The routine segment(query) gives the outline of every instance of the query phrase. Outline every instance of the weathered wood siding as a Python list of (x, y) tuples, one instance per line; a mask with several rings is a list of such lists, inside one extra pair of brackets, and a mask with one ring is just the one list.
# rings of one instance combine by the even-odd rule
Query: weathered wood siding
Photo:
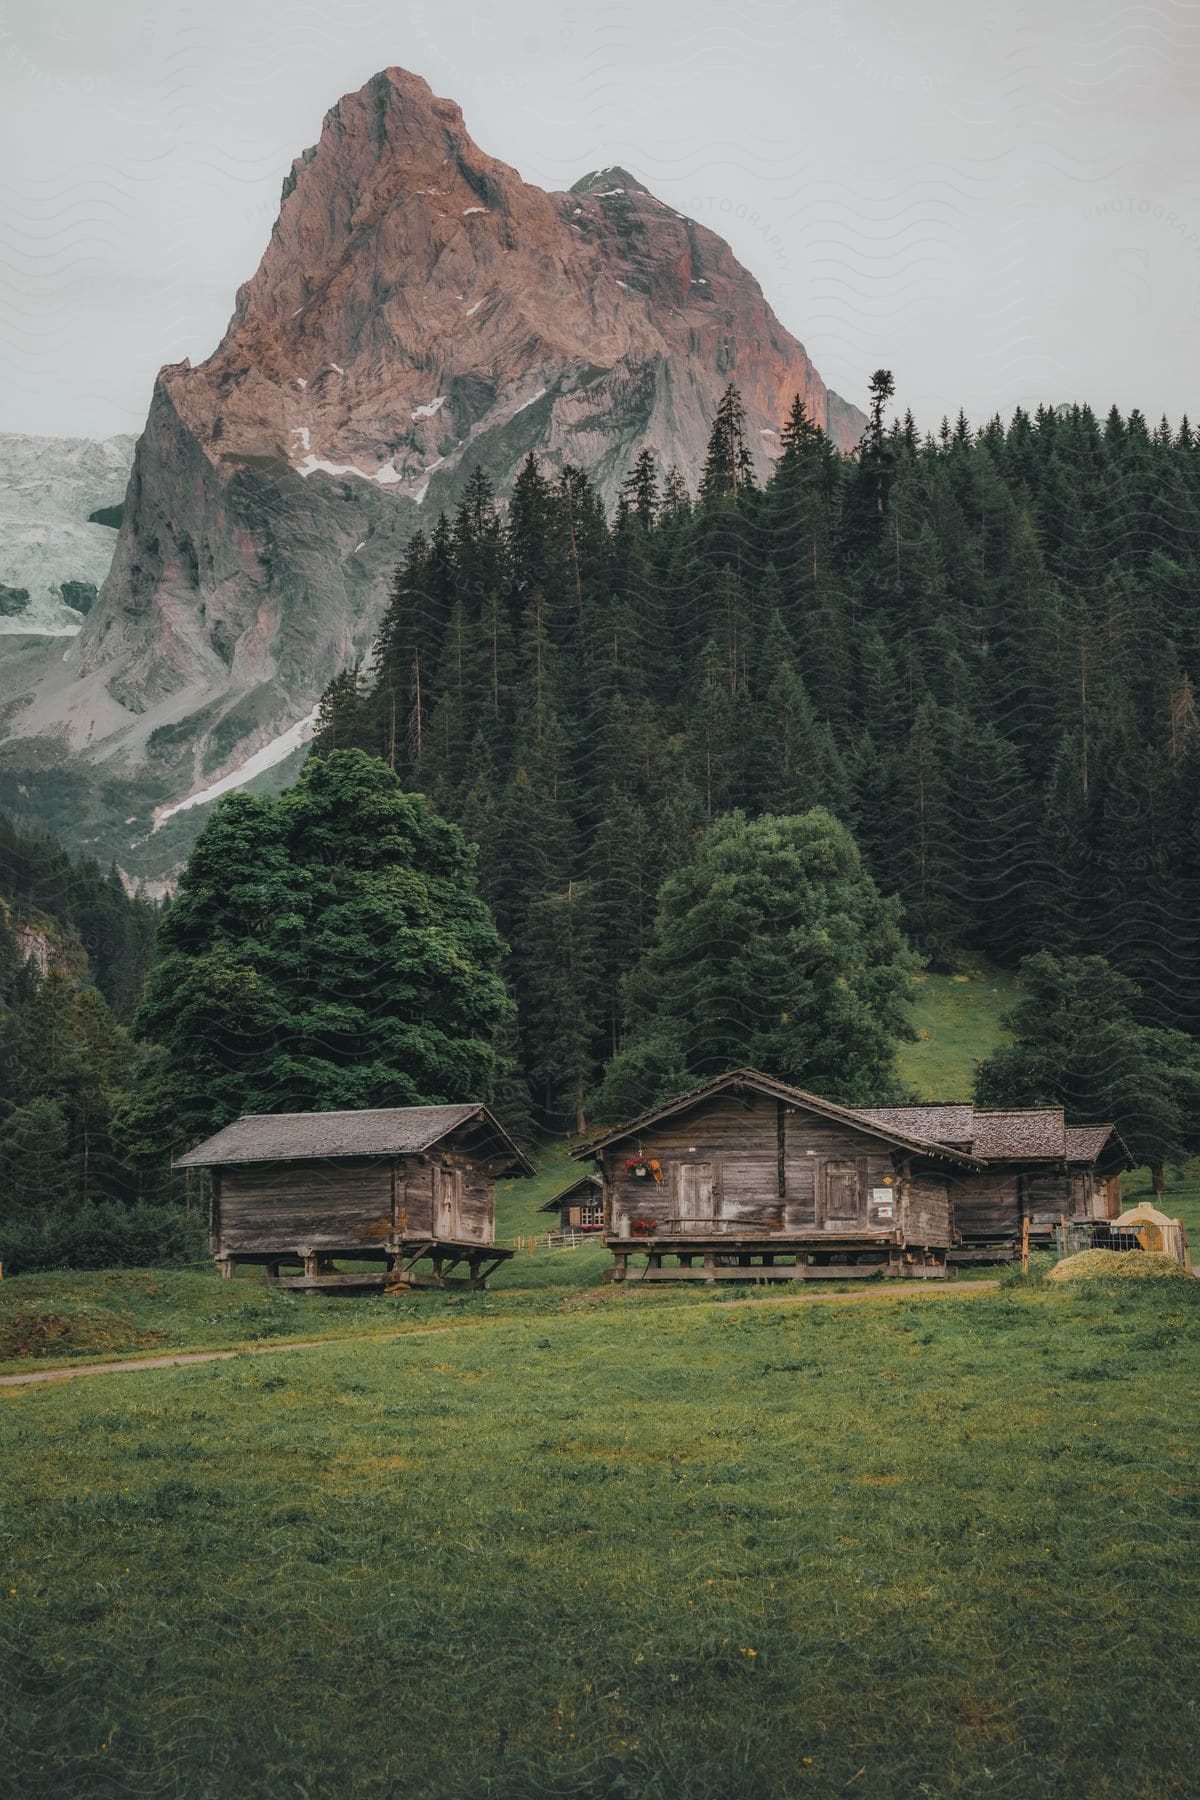
[[(473, 1157), (466, 1153), (452, 1137), (423, 1156), (403, 1159), (405, 1174), (400, 1229), (410, 1235), (425, 1233), (439, 1239), (449, 1236), (465, 1242), (490, 1243), (494, 1241), (494, 1181)], [(445, 1191), (437, 1173), (440, 1169), (457, 1176), (455, 1207), (456, 1219), (445, 1229), (441, 1204)]]
[[(633, 1219), (653, 1219), (661, 1231), (677, 1235), (729, 1234), (770, 1236), (803, 1233), (890, 1235), (901, 1225), (900, 1172), (903, 1157), (877, 1138), (765, 1097), (721, 1094), (684, 1115), (663, 1121), (603, 1152), (608, 1230), (613, 1236), (631, 1235)], [(939, 1245), (949, 1242), (949, 1215), (943, 1182), (941, 1190), (941, 1235), (934, 1235), (939, 1208), (932, 1189), (923, 1204), (921, 1241)], [(663, 1183), (626, 1172), (625, 1160), (638, 1153), (661, 1163)], [(710, 1218), (696, 1217), (694, 1195), (710, 1183)]]
[[(281, 1254), (304, 1251), (349, 1253), (356, 1247), (383, 1249), (392, 1241), (419, 1236), (483, 1244), (494, 1242), (494, 1182), (487, 1169), (451, 1139), (421, 1157), (328, 1159), (232, 1167), (219, 1171), (215, 1209), (214, 1251), (219, 1254)], [(438, 1172), (444, 1170), (454, 1201), (449, 1227), (445, 1229), (440, 1201), (447, 1189)]]
[(956, 1179), (953, 1194), (956, 1226), (965, 1243), (1016, 1239), (1020, 1235), (1023, 1215), (1028, 1214), (1032, 1228), (1042, 1230), (1057, 1224), (1060, 1218), (1076, 1219), (1117, 1215), (1107, 1210), (1111, 1203), (1103, 1182), (1098, 1182), (1090, 1168), (1074, 1167), (1067, 1171), (1052, 1166), (1036, 1165), (962, 1176)]
[(223, 1253), (346, 1249), (355, 1245), (383, 1247), (392, 1230), (392, 1175), (390, 1159), (332, 1159), (303, 1163), (260, 1164), (221, 1170), (218, 1224), (218, 1242)]
[(461, 1141), (453, 1137), (431, 1154), (432, 1161), (460, 1172), (461, 1178), (458, 1194), (458, 1214), (457, 1237), (466, 1242), (490, 1243), (494, 1241), (495, 1209), (495, 1182), (476, 1158), (470, 1155), (462, 1148)]
[(959, 1173), (954, 1177), (951, 1194), (956, 1228), (965, 1243), (1010, 1240), (1019, 1236), (1021, 1225), (1021, 1197), (1017, 1170), (1005, 1170), (982, 1173)]
[(1091, 1174), (1080, 1169), (1068, 1173), (1032, 1173), (1025, 1178), (1025, 1194), (1026, 1208), (1032, 1225), (1039, 1227), (1054, 1226), (1063, 1217), (1070, 1219), (1089, 1217), (1091, 1204)]
[(904, 1241), (910, 1244), (933, 1247), (947, 1247), (951, 1240), (951, 1208), (950, 1185), (946, 1177), (923, 1172), (912, 1179), (905, 1189), (902, 1211), (902, 1226)]

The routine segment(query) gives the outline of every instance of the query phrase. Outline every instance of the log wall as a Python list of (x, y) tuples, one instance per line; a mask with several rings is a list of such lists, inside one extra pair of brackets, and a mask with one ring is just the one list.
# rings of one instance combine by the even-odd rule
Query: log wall
[[(427, 1235), (440, 1241), (491, 1244), (494, 1240), (494, 1180), (486, 1168), (451, 1138), (425, 1155), (393, 1158), (347, 1158), (237, 1166), (221, 1169), (215, 1187), (213, 1250), (217, 1255), (284, 1254), (305, 1251), (351, 1254), (357, 1248), (380, 1250), (402, 1238)], [(440, 1205), (439, 1168), (452, 1176), (455, 1204), (448, 1229)]]
[(224, 1169), (221, 1173), (218, 1230), (218, 1253), (348, 1249), (354, 1246), (377, 1248), (385, 1246), (392, 1232), (392, 1174), (390, 1160), (332, 1159), (305, 1163), (258, 1164)]
[(963, 1175), (956, 1179), (953, 1195), (956, 1226), (964, 1244), (1018, 1240), (1025, 1213), (1034, 1229), (1042, 1232), (1057, 1224), (1061, 1216), (1070, 1219), (1117, 1216), (1109, 1211), (1112, 1202), (1103, 1180), (1098, 1179), (1091, 1168), (1076, 1166), (1067, 1169), (1045, 1164), (1031, 1167), (1013, 1166), (983, 1174)]
[(1017, 1240), (1021, 1227), (1021, 1201), (1018, 1171), (1006, 1169), (984, 1173), (958, 1173), (952, 1182), (952, 1198), (956, 1228), (965, 1244)]

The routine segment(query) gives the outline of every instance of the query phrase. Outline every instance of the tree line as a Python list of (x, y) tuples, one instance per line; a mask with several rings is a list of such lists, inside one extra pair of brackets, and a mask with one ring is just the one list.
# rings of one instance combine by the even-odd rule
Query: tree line
[(886, 423), (892, 378), (876, 373), (868, 428), (857, 456), (841, 456), (797, 401), (783, 425), (775, 470), (759, 485), (740, 398), (731, 386), (715, 420), (698, 495), (643, 451), (610, 518), (582, 471), (548, 474), (530, 456), (503, 511), (484, 472), (474, 473), (456, 510), (410, 540), (369, 666), (346, 668), (325, 693), (314, 755), (353, 746), (377, 756), (479, 845), (479, 885), (509, 948), (507, 975), (518, 1008), (510, 1049), (540, 1122), (571, 1125), (637, 1027), (637, 973), (651, 947), (660, 886), (689, 862), (700, 834), (723, 814), (797, 816), (819, 806), (851, 831), (878, 890), (899, 900), (909, 943), (935, 969), (978, 951), (1010, 967), (1033, 952), (1100, 956), (1136, 986), (1136, 1017), (1148, 1027), (1200, 1033), (1200, 615), (1193, 601), (1200, 561), (1200, 445), (1192, 428), (1074, 407), (1022, 412), (974, 432), (963, 417), (922, 438), (909, 416)]
[(138, 1263), (197, 1248), (185, 1221), (164, 1214), (160, 1203), (170, 1196), (169, 1174), (158, 1144), (140, 1136), (134, 1120), (148, 1055), (131, 1028), (153, 958), (161, 909), (142, 893), (128, 893), (118, 871), (69, 854), (41, 832), (24, 830), (0, 815), (0, 1260), (11, 1267)]
[(885, 425), (892, 381), (880, 370), (859, 455), (843, 458), (795, 403), (772, 475), (760, 486), (736, 389), (722, 399), (697, 496), (643, 451), (610, 520), (586, 476), (525, 463), (506, 510), (477, 471), (456, 511), (410, 541), (369, 667), (346, 668), (325, 691), (314, 749), (296, 786), (277, 799), (234, 793), (213, 809), (168, 908), (128, 895), (120, 878), (0, 819), (0, 1253), (31, 1266), (195, 1253), (196, 1234), (171, 1207), (170, 1154), (243, 1113), (490, 1098), (518, 1133), (627, 1116), (724, 1068), (746, 1062), (849, 1103), (903, 1098), (894, 1066), (913, 970), (979, 952), (1021, 969), (1027, 997), (1013, 1019), (1017, 1041), (980, 1069), (978, 1099), (1003, 1106), (1062, 1101), (1073, 1118), (1115, 1118), (1139, 1158), (1160, 1165), (1194, 1151), (1200, 1107), (1200, 746), (1194, 690), (1200, 449), (1190, 431), (1071, 408), (918, 438), (910, 420)]

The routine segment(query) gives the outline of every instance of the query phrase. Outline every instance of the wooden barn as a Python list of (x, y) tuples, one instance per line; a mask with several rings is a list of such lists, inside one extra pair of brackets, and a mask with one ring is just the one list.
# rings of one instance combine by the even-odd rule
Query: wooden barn
[[(321, 1287), (480, 1285), (513, 1252), (495, 1246), (495, 1180), (532, 1174), (532, 1165), (484, 1105), (462, 1104), (335, 1112), (244, 1116), (176, 1160), (175, 1168), (210, 1170), (210, 1245), (223, 1275), (232, 1275), (238, 1263), (260, 1264), (282, 1286)], [(338, 1271), (336, 1258), (380, 1265), (376, 1271)]]
[(956, 1180), (953, 1193), (957, 1244), (951, 1260), (1002, 1260), (1018, 1253), (1025, 1219), (1034, 1246), (1050, 1244), (1059, 1221), (1115, 1220), (1121, 1211), (1121, 1172), (1133, 1166), (1133, 1158), (1112, 1124), (1068, 1126), (1061, 1108), (999, 1111), (977, 1110), (969, 1104), (860, 1109), (862, 1116), (970, 1153), (983, 1167)]
[(604, 1203), (603, 1184), (599, 1176), (588, 1172), (540, 1206), (539, 1213), (558, 1214), (561, 1230), (588, 1233), (601, 1233), (604, 1221)]
[(616, 1261), (616, 1279), (625, 1278), (631, 1255), (648, 1257), (638, 1277), (649, 1280), (788, 1280), (878, 1274), (942, 1278), (954, 1237), (952, 1195), (955, 1185), (982, 1170), (972, 1151), (937, 1143), (745, 1068), (720, 1077), (660, 1108), (602, 1134), (573, 1153), (594, 1160), (603, 1183), (605, 1240)]

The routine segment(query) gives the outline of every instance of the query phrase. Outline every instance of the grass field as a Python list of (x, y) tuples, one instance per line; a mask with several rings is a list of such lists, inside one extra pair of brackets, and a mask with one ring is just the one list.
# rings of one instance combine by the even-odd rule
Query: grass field
[(970, 963), (954, 975), (923, 973), (914, 982), (912, 1021), (918, 1035), (917, 1042), (901, 1045), (897, 1060), (899, 1076), (924, 1100), (970, 1100), (977, 1066), (1007, 1039), (1000, 1018), (1016, 1004), (1022, 990), (1012, 974), (981, 963)]
[(857, 1301), (721, 1300), (683, 1307), (616, 1293), (591, 1305), (440, 1320), (441, 1329), (232, 1363), (6, 1391), (1, 1397), (4, 1595), (0, 1619), (0, 1686), (5, 1791), (24, 1795), (827, 1795), (1154, 1795), (1195, 1790), (1195, 1436), (1200, 1423), (1193, 1341), (1200, 1287), (1145, 1292), (1021, 1290)]
[[(1004, 1795), (1149, 1800), (1194, 1792), (1200, 1621), (1195, 1603), (1198, 1284), (914, 1288), (814, 1295), (600, 1286), (608, 1255), (594, 1248), (518, 1255), (485, 1293), (330, 1299), (182, 1270), (22, 1277), (0, 1283), (0, 1368), (320, 1339), (270, 1356), (0, 1390), (0, 1794), (28, 1797), (257, 1796), (631, 1800)], [(926, 977), (919, 996), (928, 1035), (912, 1047), (905, 1078), (936, 1097), (965, 1094), (1012, 995), (980, 978)], [(579, 1170), (561, 1144), (542, 1148), (537, 1178), (501, 1185), (498, 1235), (530, 1237), (553, 1222), (536, 1208)], [(1164, 1201), (1200, 1242), (1200, 1165)]]

